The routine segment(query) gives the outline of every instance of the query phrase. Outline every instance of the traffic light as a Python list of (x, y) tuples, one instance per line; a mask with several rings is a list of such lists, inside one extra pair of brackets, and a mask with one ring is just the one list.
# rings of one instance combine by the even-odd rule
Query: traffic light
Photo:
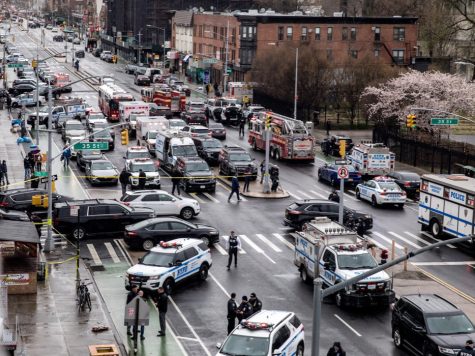
[(271, 124), (271, 115), (266, 115), (265, 122), (265, 128), (268, 129), (270, 128)]
[(406, 117), (406, 127), (411, 128), (415, 128), (417, 126), (416, 123), (416, 118), (417, 118), (415, 114), (408, 114)]
[(343, 158), (344, 158), (346, 154), (346, 140), (339, 140), (339, 153), (342, 159)]
[(127, 129), (123, 129), (121, 132), (121, 144), (124, 145), (128, 145), (129, 141), (129, 134)]

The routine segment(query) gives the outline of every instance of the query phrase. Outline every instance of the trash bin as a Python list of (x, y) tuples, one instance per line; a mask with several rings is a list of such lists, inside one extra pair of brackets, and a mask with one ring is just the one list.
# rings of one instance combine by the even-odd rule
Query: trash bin
[(40, 262), (38, 263), (37, 274), (37, 281), (43, 281), (45, 280), (46, 272), (46, 262)]

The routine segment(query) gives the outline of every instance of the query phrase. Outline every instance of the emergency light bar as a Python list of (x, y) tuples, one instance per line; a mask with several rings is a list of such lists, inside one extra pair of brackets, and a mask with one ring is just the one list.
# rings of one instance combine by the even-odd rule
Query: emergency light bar
[(270, 329), (275, 325), (267, 323), (252, 322), (247, 320), (243, 320), (242, 322), (241, 320), (241, 325), (246, 328), (252, 330), (268, 330)]
[(178, 248), (182, 246), (183, 245), (179, 244), (176, 242), (171, 243), (171, 242), (160, 241), (159, 245), (163, 248)]

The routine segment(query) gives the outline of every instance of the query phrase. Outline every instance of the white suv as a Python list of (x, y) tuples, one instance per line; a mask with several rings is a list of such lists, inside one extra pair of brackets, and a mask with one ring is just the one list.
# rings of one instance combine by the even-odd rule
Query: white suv
[(132, 159), (141, 158), (151, 158), (148, 150), (147, 147), (143, 146), (132, 146), (127, 148), (126, 154), (123, 158), (126, 160), (124, 164), (128, 165)]
[(233, 355), (247, 356), (258, 355), (272, 356), (279, 355), (290, 355), (303, 356), (304, 352), (304, 327), (294, 312), (262, 310), (243, 321), (233, 330), (222, 345), (218, 343), (217, 346), (220, 350), (216, 356)]
[(152, 208), (157, 216), (179, 216), (185, 220), (189, 220), (200, 213), (200, 204), (194, 199), (174, 196), (163, 190), (142, 190), (140, 191), (127, 191), (125, 195), (121, 199), (125, 204), (134, 207), (147, 207)]
[(192, 277), (198, 277), (201, 281), (205, 281), (208, 276), (208, 271), (212, 264), (211, 254), (207, 245), (200, 240), (194, 239), (181, 238), (165, 242), (163, 241), (139, 259), (139, 263), (129, 268), (125, 276), (125, 288), (129, 290), (131, 285), (138, 285), (143, 289), (150, 291), (156, 291), (159, 287), (163, 287), (168, 295), (171, 293), (176, 283), (184, 281)]

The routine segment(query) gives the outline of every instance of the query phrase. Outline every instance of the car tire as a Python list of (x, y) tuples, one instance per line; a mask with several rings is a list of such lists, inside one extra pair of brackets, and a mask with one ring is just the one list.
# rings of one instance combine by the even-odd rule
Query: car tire
[(209, 246), (210, 244), (210, 240), (208, 236), (204, 235), (202, 236), (200, 236), (200, 239), (203, 240), (201, 241), (207, 245), (205, 246)]
[(169, 278), (167, 279), (166, 279), (162, 286), (167, 294), (170, 295), (172, 294), (174, 286), (175, 283), (173, 279)]
[(199, 277), (200, 281), (205, 281), (207, 279), (208, 275), (208, 269), (209, 269), (207, 265), (206, 264), (202, 264), (200, 267), (199, 272)]
[(435, 237), (437, 238), (438, 236), (439, 238), (442, 233), (442, 228), (439, 221), (436, 219), (432, 219), (430, 222), (429, 229), (430, 233)]
[(258, 149), (256, 140), (254, 138), (253, 142), (252, 147), (254, 151), (257, 151)]
[(18, 103), (15, 102), (11, 104), (12, 108), (18, 108), (19, 104), (18, 106)]
[(373, 195), (371, 199), (371, 204), (375, 207), (379, 206), (378, 205), (378, 203), (376, 197)]
[(142, 242), (142, 246), (143, 250), (148, 251), (152, 249), (155, 245), (152, 239), (146, 239)]
[(357, 199), (360, 200), (361, 200), (361, 197), (359, 189), (357, 189), (355, 193)]
[(393, 331), (393, 341), (394, 345), (398, 348), (402, 348), (403, 342), (403, 340), (399, 329), (397, 328), (396, 327)]
[(278, 162), (281, 158), (281, 156), (280, 151), (281, 150), (277, 149), (275, 151), (275, 158)]
[(297, 356), (303, 356), (304, 354), (304, 345), (301, 343), (300, 343), (297, 348), (296, 355)]
[(342, 308), (342, 299), (341, 294), (342, 293), (338, 292), (335, 295), (335, 304), (338, 308)]
[(404, 207), (404, 203), (400, 203), (402, 204), (397, 204), (397, 206), (399, 209), (403, 209)]
[(84, 227), (80, 226), (79, 227), (75, 227), (72, 232), (72, 235), (74, 239), (78, 240), (82, 240), (84, 239), (86, 235), (86, 231), (85, 231)]
[(309, 281), (309, 279), (307, 271), (305, 267), (303, 265), (300, 269), (300, 277), (303, 282), (307, 284)]
[[(180, 217), (185, 220), (189, 220), (193, 218), (194, 214), (194, 213), (193, 209), (189, 207), (186, 207), (182, 209), (180, 213)], [(187, 191), (185, 187), (185, 192)]]

